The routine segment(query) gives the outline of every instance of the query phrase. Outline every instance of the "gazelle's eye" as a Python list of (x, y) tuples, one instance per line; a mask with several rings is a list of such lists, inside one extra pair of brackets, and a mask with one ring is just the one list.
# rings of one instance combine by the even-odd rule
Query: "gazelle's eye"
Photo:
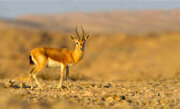
[(78, 42), (75, 43), (78, 44)]

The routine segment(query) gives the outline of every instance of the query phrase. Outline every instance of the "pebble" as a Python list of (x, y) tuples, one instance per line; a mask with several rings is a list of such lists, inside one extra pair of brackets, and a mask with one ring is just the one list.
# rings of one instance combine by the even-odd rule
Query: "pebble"
[(109, 88), (113, 85), (110, 83), (106, 83), (108, 84), (104, 85), (104, 88)]

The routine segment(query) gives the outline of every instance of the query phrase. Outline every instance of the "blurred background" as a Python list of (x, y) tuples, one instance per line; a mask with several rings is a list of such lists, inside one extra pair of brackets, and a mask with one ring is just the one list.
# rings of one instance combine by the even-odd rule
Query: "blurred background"
[[(1, 0), (0, 4), (0, 78), (17, 78), (22, 77), (28, 73), (32, 66), (29, 63), (29, 51), (33, 49), (33, 48), (45, 46), (45, 47), (66, 48), (73, 50), (75, 45), (69, 38), (70, 34), (74, 34), (75, 25), (83, 25), (86, 32), (90, 32), (92, 34), (91, 39), (87, 42), (84, 59), (70, 69), (70, 80), (108, 80), (112, 81), (125, 80), (138, 80), (161, 79), (177, 78), (180, 74), (180, 1), (176, 0), (106, 0), (30, 0)], [(59, 80), (60, 68), (50, 68), (52, 69), (44, 68), (38, 76), (42, 79), (47, 80)]]

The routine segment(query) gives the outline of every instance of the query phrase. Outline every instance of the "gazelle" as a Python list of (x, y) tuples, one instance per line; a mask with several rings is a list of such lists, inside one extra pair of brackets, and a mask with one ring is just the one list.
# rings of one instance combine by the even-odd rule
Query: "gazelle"
[(36, 76), (40, 71), (43, 67), (61, 67), (61, 74), (60, 81), (57, 87), (61, 89), (62, 85), (63, 77), (65, 70), (66, 72), (66, 86), (69, 90), (68, 84), (69, 68), (69, 67), (75, 64), (81, 60), (84, 54), (85, 44), (87, 39), (89, 39), (90, 35), (89, 33), (85, 35), (85, 33), (83, 28), (81, 25), (82, 32), (82, 36), (81, 38), (78, 32), (77, 27), (77, 25), (75, 31), (75, 32), (78, 37), (79, 38), (74, 38), (71, 34), (70, 37), (75, 43), (76, 44), (75, 49), (75, 50), (72, 51), (67, 49), (68, 48), (45, 48), (47, 47), (36, 48), (31, 51), (30, 50), (30, 55), (29, 60), (30, 58), (30, 64), (35, 64), (30, 72), (32, 84), (31, 83), (31, 88), (33, 88), (33, 79), (34, 79), (39, 88), (43, 89), (42, 88), (41, 84), (39, 83), (37, 78), (36, 77)]

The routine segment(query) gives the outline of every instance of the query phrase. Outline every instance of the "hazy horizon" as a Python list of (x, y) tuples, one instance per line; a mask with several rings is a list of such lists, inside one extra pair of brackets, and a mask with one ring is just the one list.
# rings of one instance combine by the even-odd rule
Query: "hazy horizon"
[(58, 1), (48, 1), (44, 0), (34, 1), (25, 0), (21, 1), (10, 1), (12, 0), (7, 1), (1, 0), (0, 3), (0, 18), (11, 18), (9, 19), (15, 18), (21, 15), (32, 14), (50, 14), (74, 12), (85, 12), (104, 11), (108, 11), (131, 10), (162, 10), (175, 9), (179, 9), (180, 7), (180, 1), (173, 0), (171, 1), (166, 1), (158, 0), (160, 1), (148, 0), (143, 0), (145, 1), (140, 0), (136, 0), (134, 1), (130, 0), (124, 1), (126, 0), (108, 1), (109, 0), (103, 1), (99, 0), (97, 1), (93, 1), (85, 0), (87, 1), (75, 0), (70, 0), (66, 1), (62, 0)]

